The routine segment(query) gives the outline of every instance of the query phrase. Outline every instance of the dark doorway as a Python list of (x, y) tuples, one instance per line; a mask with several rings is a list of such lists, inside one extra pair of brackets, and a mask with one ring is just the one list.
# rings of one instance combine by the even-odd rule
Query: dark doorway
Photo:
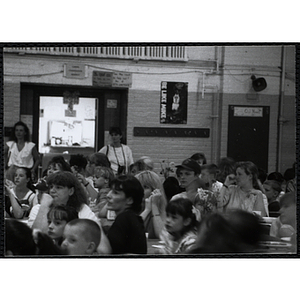
[[(93, 147), (89, 151), (95, 152), (105, 145), (105, 136), (106, 136), (110, 126), (118, 126), (122, 128), (123, 134), (123, 138), (126, 139), (127, 115), (127, 107), (128, 89), (119, 89), (97, 88), (93, 87), (68, 85), (45, 85), (21, 83), (21, 115), (27, 115), (32, 116), (32, 128), (29, 129), (32, 133), (32, 141), (38, 145), (39, 145), (39, 130), (40, 118), (43, 113), (40, 108), (40, 102), (42, 97), (59, 97), (63, 98), (66, 93), (71, 94), (78, 94), (80, 100), (91, 99), (95, 99), (95, 114), (94, 118), (95, 130)], [(57, 119), (57, 115), (55, 109), (52, 108), (53, 112), (53, 120)], [(76, 148), (77, 153), (81, 153), (84, 149)], [(73, 108), (76, 110), (76, 103)], [(63, 105), (67, 108), (67, 104)], [(67, 150), (62, 148), (61, 150)]]
[(256, 166), (268, 172), (268, 156), (269, 134), (269, 113), (270, 109), (269, 106), (240, 106), (230, 105), (229, 108), (228, 133), (228, 139), (227, 156), (234, 158), (237, 161), (251, 161), (256, 164)]

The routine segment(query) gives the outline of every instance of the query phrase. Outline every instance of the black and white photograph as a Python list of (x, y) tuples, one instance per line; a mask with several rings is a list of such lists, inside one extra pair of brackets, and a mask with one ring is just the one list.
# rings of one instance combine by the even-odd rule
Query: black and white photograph
[(296, 190), (296, 45), (287, 43), (267, 44), (119, 43), (73, 44), (69, 43), (14, 43), (3, 46), (3, 101), (4, 193), (3, 205), (5, 217), (4, 257), (125, 258), (143, 258), (276, 257), (297, 257)]
[(0, 278), (3, 299), (124, 299), (200, 299), (292, 299), (297, 297), (299, 257), (297, 185), (299, 132), (298, 109), (299, 87), (299, 52), (298, 11), (292, 0), (281, 3), (255, 0), (247, 3), (234, 1), (186, 2), (153, 1), (145, 3), (130, 1), (41, 2), (16, 0), (2, 3), (0, 44), (1, 116), (1, 177), (2, 189), (0, 205)]

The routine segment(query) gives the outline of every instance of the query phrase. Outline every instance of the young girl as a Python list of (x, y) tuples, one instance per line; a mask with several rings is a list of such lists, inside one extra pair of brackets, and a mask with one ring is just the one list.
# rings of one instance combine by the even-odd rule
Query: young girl
[(165, 220), (165, 210), (167, 202), (162, 183), (159, 176), (155, 172), (151, 171), (143, 171), (135, 176), (140, 182), (144, 189), (144, 199), (143, 199), (145, 203), (143, 212), (140, 215), (143, 219), (145, 227), (145, 230), (148, 234), (148, 238), (153, 239), (158, 238), (163, 228)]
[(31, 172), (29, 168), (18, 167), (15, 172), (14, 177), (14, 182), (15, 186), (13, 188), (9, 188), (6, 185), (6, 192), (9, 197), (11, 206), (10, 211), (15, 218), (20, 219), (28, 216), (31, 209), (37, 202), (37, 198), (31, 183)]
[(112, 220), (116, 219), (115, 218), (115, 214), (113, 211), (109, 211), (107, 208), (108, 199), (107, 195), (110, 190), (110, 186), (109, 188), (111, 182), (114, 178), (115, 177), (113, 172), (111, 168), (105, 167), (95, 167), (94, 172), (93, 180), (93, 184), (96, 189), (98, 189), (98, 195), (95, 202), (95, 207), (92, 208), (92, 210), (96, 215), (99, 218), (106, 218)]
[(192, 249), (195, 243), (197, 236), (197, 224), (196, 217), (193, 211), (193, 205), (191, 201), (185, 198), (179, 198), (169, 202), (166, 208), (166, 221), (165, 226), (160, 237), (161, 240), (164, 244), (164, 246), (158, 249), (158, 253), (163, 254), (182, 254)]
[(74, 219), (78, 218), (78, 214), (76, 210), (72, 207), (68, 206), (58, 205), (57, 206), (53, 206), (50, 210), (47, 215), (48, 223), (48, 235), (53, 239), (54, 243), (60, 246), (62, 242), (64, 229), (67, 223)]

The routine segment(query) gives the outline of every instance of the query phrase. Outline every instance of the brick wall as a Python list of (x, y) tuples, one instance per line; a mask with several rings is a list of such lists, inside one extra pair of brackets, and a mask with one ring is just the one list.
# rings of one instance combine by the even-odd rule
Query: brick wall
[[(159, 122), (160, 97), (160, 81), (173, 81), (188, 82), (188, 119), (186, 125), (169, 125), (173, 127), (183, 127), (212, 128), (212, 100), (222, 103), (222, 114), (218, 117), (221, 122), (220, 131), (220, 156), (227, 156), (228, 104), (251, 105), (270, 105), (270, 109), (269, 171), (275, 171), (276, 159), (278, 105), (280, 97), (280, 71), (282, 46), (256, 47), (220, 47), (219, 53), (214, 46), (198, 47), (188, 47), (189, 63), (165, 63), (157, 61), (149, 63), (128, 61), (85, 58), (80, 58), (80, 62), (89, 65), (86, 79), (71, 79), (63, 77), (63, 65), (68, 62), (78, 62), (78, 58), (53, 56), (4, 54), (4, 126), (12, 126), (20, 117), (20, 82), (47, 84), (92, 86), (92, 71), (101, 68), (132, 72), (132, 86), (128, 91), (127, 144), (132, 148), (134, 160), (146, 154), (153, 159), (156, 169), (160, 169), (160, 159), (168, 159), (177, 163), (196, 152), (204, 152), (209, 162), (216, 162), (212, 152), (212, 138), (149, 138), (133, 136), (133, 128), (139, 126), (164, 127), (170, 127)], [(295, 161), (295, 108), (295, 83), (293, 47), (288, 47), (286, 61), (288, 77), (285, 82), (284, 99), (284, 118), (288, 120), (283, 126), (281, 165), (278, 170), (282, 172)], [(250, 78), (252, 73), (266, 78), (268, 85), (267, 89), (258, 93), (256, 100), (249, 100), (246, 95), (251, 92), (251, 86), (252, 82)], [(213, 73), (200, 61), (211, 61), (219, 57), (222, 68), (222, 73)], [(203, 99), (202, 94), (203, 84), (206, 86)], [(218, 139), (214, 140), (214, 149), (218, 144)], [(39, 74), (50, 74), (41, 76), (32, 76)], [(220, 93), (218, 97), (216, 87), (218, 87)]]

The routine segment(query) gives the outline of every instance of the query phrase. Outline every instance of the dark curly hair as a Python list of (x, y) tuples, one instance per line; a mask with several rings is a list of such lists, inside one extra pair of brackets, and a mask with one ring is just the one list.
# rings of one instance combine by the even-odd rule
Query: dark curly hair
[(66, 205), (75, 208), (77, 212), (79, 212), (83, 204), (87, 204), (88, 202), (87, 195), (84, 189), (81, 184), (78, 180), (77, 177), (71, 172), (64, 171), (60, 172), (54, 173), (48, 176), (46, 180), (49, 187), (54, 184), (70, 188), (74, 188), (74, 193), (70, 196), (68, 201)]

